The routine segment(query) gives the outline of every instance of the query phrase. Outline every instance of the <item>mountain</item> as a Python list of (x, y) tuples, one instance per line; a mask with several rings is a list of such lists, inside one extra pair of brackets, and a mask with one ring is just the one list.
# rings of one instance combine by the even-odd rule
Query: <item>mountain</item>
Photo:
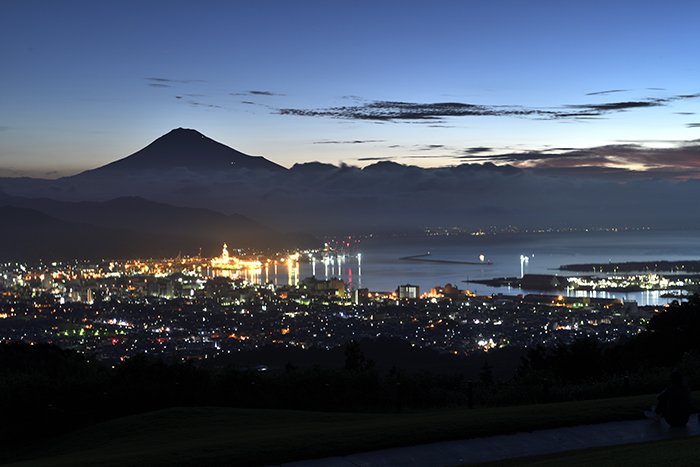
[[(153, 232), (183, 232), (201, 239), (205, 233), (196, 231), (198, 225), (234, 224), (235, 214), (256, 220), (278, 232), (295, 231), (317, 234), (341, 234), (352, 232), (406, 231), (439, 226), (459, 226), (469, 229), (513, 225), (525, 228), (564, 227), (586, 228), (599, 226), (691, 228), (700, 227), (700, 217), (696, 213), (696, 200), (700, 198), (700, 181), (618, 176), (604, 168), (534, 170), (488, 164), (463, 164), (449, 167), (421, 168), (384, 160), (363, 168), (316, 163), (297, 164), (287, 170), (263, 158), (248, 156), (208, 138), (194, 130), (175, 129), (136, 153), (98, 169), (55, 180), (0, 178), (0, 191), (11, 197), (37, 198), (86, 203), (117, 203), (101, 205), (83, 204), (79, 215), (64, 213), (58, 205), (53, 212), (35, 204), (21, 206), (39, 210), (71, 222), (92, 222), (110, 228), (139, 224)], [(197, 217), (189, 222), (185, 220), (196, 213), (183, 213), (178, 224), (165, 206), (144, 208), (145, 199), (162, 204), (212, 210), (234, 217), (225, 221)], [(128, 207), (129, 202), (139, 204), (138, 209)], [(258, 239), (268, 238), (263, 235), (251, 235)], [(109, 216), (99, 211), (108, 208)]]
[(101, 167), (78, 174), (77, 177), (100, 175), (112, 175), (117, 172), (162, 171), (178, 168), (183, 168), (196, 173), (219, 172), (228, 172), (241, 169), (255, 170), (282, 171), (287, 169), (264, 158), (247, 155), (207, 137), (198, 131), (191, 129), (177, 128), (162, 136), (134, 154)]
[(316, 245), (315, 239), (306, 235), (281, 233), (261, 225), (241, 215), (226, 215), (206, 209), (178, 207), (134, 197), (120, 198), (103, 202), (69, 202), (46, 199), (35, 199), (16, 197), (5, 197), (0, 200), (0, 216), (9, 228), (0, 230), (0, 260), (14, 259), (20, 250), (24, 258), (78, 258), (156, 256), (194, 255), (200, 252), (207, 256), (217, 253), (224, 241), (235, 247), (278, 248)]
[(340, 169), (337, 166), (330, 164), (318, 162), (307, 162), (305, 163), (296, 163), (291, 167), (290, 172), (296, 175), (298, 174), (305, 175), (322, 175), (334, 172)]
[(43, 198), (34, 199), (15, 197), (2, 200), (3, 204), (36, 210), (68, 222), (82, 222), (112, 228), (131, 228), (154, 233), (176, 233), (196, 236), (215, 237), (225, 234), (243, 236), (247, 235), (256, 236), (269, 234), (269, 229), (241, 215), (226, 215), (206, 209), (196, 208), (183, 208), (151, 201), (138, 197), (123, 197), (101, 202), (66, 202)]
[(159, 236), (116, 229), (111, 229), (85, 224), (67, 222), (33, 209), (10, 206), (0, 206), (0, 217), (9, 228), (0, 229), (0, 260), (4, 261), (60, 260), (91, 258), (132, 258), (143, 254), (148, 257), (169, 256), (170, 251), (174, 249), (179, 242), (171, 236)]

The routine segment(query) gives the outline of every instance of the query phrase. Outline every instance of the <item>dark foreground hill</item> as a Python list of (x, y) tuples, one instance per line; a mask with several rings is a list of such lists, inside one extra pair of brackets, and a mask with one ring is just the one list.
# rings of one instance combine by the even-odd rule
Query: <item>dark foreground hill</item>
[(65, 466), (92, 465), (111, 466), (134, 465), (165, 466), (196, 466), (265, 465), (388, 448), (565, 426), (638, 418), (642, 407), (654, 398), (652, 394), (625, 398), (513, 407), (473, 409), (464, 408), (403, 413), (369, 413), (355, 414), (209, 407), (173, 408), (111, 420), (60, 437), (51, 442), (13, 453), (1, 461), (10, 461), (12, 466)]

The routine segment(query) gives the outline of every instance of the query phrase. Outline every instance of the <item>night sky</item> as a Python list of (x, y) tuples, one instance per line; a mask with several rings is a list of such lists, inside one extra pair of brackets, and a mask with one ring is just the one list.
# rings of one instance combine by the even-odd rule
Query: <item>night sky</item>
[(0, 176), (55, 177), (93, 168), (132, 153), (175, 127), (195, 128), (210, 137), (251, 155), (260, 155), (285, 166), (313, 160), (362, 166), (383, 159), (427, 167), (488, 161), (526, 166), (559, 167), (601, 165), (638, 169), (700, 170), (700, 35), (698, 29), (700, 2), (694, 1), (530, 1), (356, 1), (352, 2), (310, 1), (65, 1), (3, 0), (0, 15)]

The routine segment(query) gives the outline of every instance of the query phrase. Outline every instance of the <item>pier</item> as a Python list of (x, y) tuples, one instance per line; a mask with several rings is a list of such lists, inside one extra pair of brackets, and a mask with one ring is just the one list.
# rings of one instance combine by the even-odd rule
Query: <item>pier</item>
[(398, 260), (408, 261), (423, 262), (450, 264), (475, 265), (489, 265), (493, 264), (489, 261), (485, 262), (475, 262), (456, 260), (437, 259), (431, 258), (431, 254), (429, 253), (402, 257)]

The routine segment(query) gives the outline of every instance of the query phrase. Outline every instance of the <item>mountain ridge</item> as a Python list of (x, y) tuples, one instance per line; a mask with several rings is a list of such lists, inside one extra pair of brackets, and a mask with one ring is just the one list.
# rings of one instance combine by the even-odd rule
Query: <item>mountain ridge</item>
[(130, 155), (94, 169), (88, 170), (67, 178), (76, 178), (121, 172), (152, 170), (167, 170), (175, 168), (184, 168), (196, 173), (215, 171), (228, 171), (240, 169), (276, 171), (286, 171), (287, 169), (261, 156), (250, 156), (212, 139), (193, 129), (176, 128), (158, 138), (143, 148)]
[[(524, 228), (584, 228), (598, 226), (675, 228), (700, 225), (694, 200), (700, 198), (700, 181), (663, 180), (635, 173), (624, 179), (601, 176), (601, 169), (581, 168), (578, 172), (561, 175), (531, 169), (487, 163), (428, 168), (381, 161), (363, 168), (343, 164), (335, 165), (317, 162), (298, 164), (286, 169), (264, 159), (245, 155), (212, 140), (194, 130), (176, 129), (158, 139), (144, 149), (111, 164), (73, 177), (54, 180), (0, 178), (0, 190), (8, 195), (31, 198), (42, 197), (71, 202), (100, 202), (127, 196), (136, 196), (171, 205), (210, 209), (230, 215), (240, 214), (281, 231), (308, 231), (316, 235), (421, 230), (426, 227), (455, 226), (471, 229), (513, 225)], [(179, 167), (177, 153), (186, 159)], [(242, 162), (231, 169), (232, 158)], [(187, 230), (191, 227), (184, 222), (178, 227)], [(187, 150), (190, 144), (202, 150)]]
[[(315, 245), (315, 240), (310, 236), (278, 232), (239, 214), (227, 215), (209, 209), (174, 206), (131, 195), (102, 202), (94, 201), (69, 202), (43, 198), (6, 197), (0, 200), (0, 213), (11, 229), (2, 229), (0, 237), (0, 259), (14, 258), (15, 250), (23, 251), (25, 256), (34, 257), (38, 253), (45, 257), (67, 258), (73, 256), (80, 258), (152, 256), (173, 256), (180, 252), (192, 255), (202, 250), (206, 256), (218, 252), (223, 242), (242, 247), (264, 248), (275, 247), (282, 248)], [(50, 249), (45, 248), (44, 241), (51, 245)]]

